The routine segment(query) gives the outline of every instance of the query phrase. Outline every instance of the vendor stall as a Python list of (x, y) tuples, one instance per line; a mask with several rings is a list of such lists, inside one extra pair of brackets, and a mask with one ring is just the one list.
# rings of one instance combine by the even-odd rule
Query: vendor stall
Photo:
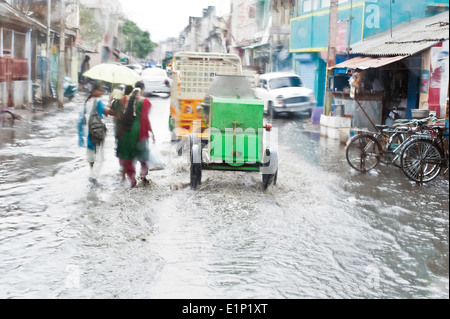
[(335, 113), (337, 108), (342, 108), (345, 117), (351, 117), (351, 126), (365, 129), (374, 130), (376, 125), (384, 124), (387, 117), (393, 104), (393, 98), (386, 99), (387, 92), (393, 89), (392, 80), (390, 77), (391, 72), (382, 71), (380, 68), (406, 58), (406, 56), (396, 56), (394, 57), (382, 57), (378, 58), (366, 57), (359, 57), (351, 59), (330, 68), (335, 70), (335, 74), (329, 80), (329, 90), (333, 92)]
[(374, 125), (378, 125), (382, 124), (383, 95), (378, 93), (358, 94), (353, 98), (350, 95), (350, 93), (342, 92), (333, 92), (335, 106), (342, 106), (343, 110), (345, 116), (351, 117), (351, 127), (366, 128), (372, 130)]

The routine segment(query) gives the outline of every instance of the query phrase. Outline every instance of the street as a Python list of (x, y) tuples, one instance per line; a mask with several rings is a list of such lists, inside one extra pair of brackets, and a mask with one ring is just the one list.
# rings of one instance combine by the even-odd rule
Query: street
[[(100, 179), (101, 187), (93, 187), (88, 181), (89, 170), (85, 149), (78, 147), (76, 125), (85, 95), (79, 95), (61, 111), (26, 116), (12, 128), (0, 128), (0, 298), (327, 298), (449, 298), (449, 174), (421, 187), (408, 180), (397, 167), (381, 165), (366, 175), (352, 171), (345, 158), (345, 145), (320, 136), (320, 128), (309, 123), (310, 119), (302, 116), (276, 118), (272, 124), (278, 129), (279, 167), (278, 184), (264, 192), (259, 173), (205, 171), (202, 184), (196, 191), (189, 187), (189, 164), (184, 156), (177, 156), (168, 131), (169, 100), (151, 96), (152, 107), (150, 116), (157, 142), (167, 169), (149, 172), (150, 185), (131, 188), (121, 181), (118, 161), (114, 153), (114, 138), (111, 132), (107, 137), (105, 151), (106, 159)], [(109, 132), (113, 131), (112, 118), (107, 118)]]

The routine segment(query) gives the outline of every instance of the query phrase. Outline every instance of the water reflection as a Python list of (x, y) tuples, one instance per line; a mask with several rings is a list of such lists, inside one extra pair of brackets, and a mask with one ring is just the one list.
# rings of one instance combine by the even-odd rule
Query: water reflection
[(13, 128), (0, 128), (0, 147), (4, 147), (6, 143), (7, 144), (11, 144), (14, 141), (15, 137), (15, 129)]
[[(64, 110), (24, 124), (25, 130), (1, 131), (4, 143), (0, 148), (0, 254), (3, 258), (0, 268), (0, 297), (13, 298), (303, 298), (448, 298), (448, 177), (420, 187), (412, 183), (395, 167), (380, 166), (369, 174), (359, 174), (350, 169), (344, 157), (345, 146), (332, 140), (320, 138), (317, 131), (302, 119), (279, 118), (274, 121), (280, 136), (280, 168), (277, 187), (263, 193), (261, 176), (256, 173), (204, 171), (202, 186), (196, 192), (189, 188), (189, 171), (186, 158), (173, 155), (164, 125), (157, 126), (157, 139), (167, 165), (167, 170), (150, 172), (151, 186), (132, 189), (120, 181), (119, 167), (113, 151), (114, 141), (112, 135), (107, 138), (106, 163), (102, 174), (101, 187), (94, 187), (87, 182), (89, 169), (85, 159), (85, 150), (77, 147), (76, 124), (80, 104), (75, 103)], [(151, 118), (167, 111), (167, 100), (154, 99)], [(15, 132), (11, 138), (3, 132)]]

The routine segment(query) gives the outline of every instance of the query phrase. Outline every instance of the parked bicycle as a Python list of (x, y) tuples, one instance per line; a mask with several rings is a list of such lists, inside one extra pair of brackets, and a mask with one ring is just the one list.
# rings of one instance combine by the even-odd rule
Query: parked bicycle
[(408, 121), (401, 121), (393, 128), (389, 128), (385, 125), (376, 125), (377, 132), (361, 132), (354, 136), (347, 142), (346, 153), (346, 159), (350, 166), (356, 170), (362, 172), (367, 172), (376, 167), (381, 162), (385, 164), (401, 167), (401, 161), (400, 159), (403, 148), (414, 134), (422, 130), (425, 125), (429, 122), (430, 118)]
[(0, 123), (3, 128), (6, 124), (8, 124), (12, 127), (14, 124), (15, 120), (19, 120), (22, 118), (18, 115), (14, 114), (12, 110), (9, 108), (3, 108), (5, 109), (0, 109)]
[(408, 178), (418, 183), (424, 183), (431, 182), (440, 175), (443, 169), (445, 169), (444, 174), (449, 171), (449, 161), (448, 128), (440, 126), (425, 127), (426, 133), (418, 134), (413, 136), (404, 147), (401, 154), (401, 162), (402, 170)]

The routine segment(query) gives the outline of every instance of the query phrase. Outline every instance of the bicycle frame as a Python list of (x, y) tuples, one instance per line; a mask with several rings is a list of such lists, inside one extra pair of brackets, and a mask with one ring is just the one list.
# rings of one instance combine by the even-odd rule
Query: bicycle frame
[(427, 124), (430, 118), (421, 120), (413, 120), (407, 123), (402, 120), (399, 124), (400, 126), (396, 127), (392, 130), (387, 130), (387, 125), (374, 125), (377, 131), (374, 133), (368, 132), (360, 133), (349, 140), (347, 144), (346, 155), (347, 160), (350, 166), (359, 171), (366, 172), (377, 166), (380, 161), (388, 165), (393, 164), (398, 167), (401, 167), (401, 154), (406, 144), (409, 143), (411, 137), (416, 133), (421, 130), (424, 125)]
[(436, 142), (437, 146), (441, 149), (444, 156), (442, 160), (441, 165), (445, 169), (444, 174), (449, 170), (450, 165), (449, 161), (450, 161), (449, 141), (448, 134), (449, 128), (437, 126), (435, 127), (428, 127), (429, 130), (431, 134), (432, 139)]

